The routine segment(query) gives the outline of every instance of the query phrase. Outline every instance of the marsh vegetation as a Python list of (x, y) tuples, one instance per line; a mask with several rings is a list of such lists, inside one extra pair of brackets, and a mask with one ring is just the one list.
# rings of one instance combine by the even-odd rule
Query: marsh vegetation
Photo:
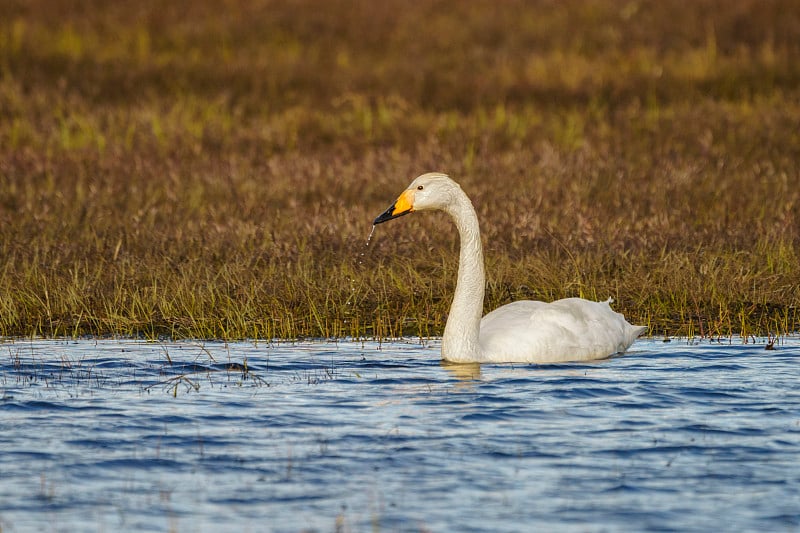
[(487, 310), (518, 298), (614, 297), (617, 309), (655, 335), (779, 334), (798, 330), (800, 297), (800, 5), (793, 1), (718, 0), (649, 2), (598, 0), (551, 2), (330, 1), (210, 2), (56, 3), (33, 0), (0, 2), (0, 335), (132, 335), (204, 338), (280, 338), (441, 334), (455, 280), (457, 235), (444, 216), (411, 217), (376, 232), (368, 249), (363, 246), (374, 219), (416, 174), (430, 170), (448, 171), (471, 196), (480, 217), (487, 261)]

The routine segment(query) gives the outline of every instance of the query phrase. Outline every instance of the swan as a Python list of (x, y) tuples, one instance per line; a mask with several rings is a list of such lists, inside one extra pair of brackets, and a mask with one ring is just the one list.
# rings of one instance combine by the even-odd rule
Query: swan
[(453, 218), (460, 237), (460, 251), (457, 283), (441, 343), (442, 360), (460, 363), (552, 363), (604, 359), (625, 351), (648, 328), (632, 325), (610, 307), (611, 300), (597, 302), (579, 298), (566, 298), (549, 303), (526, 300), (513, 302), (495, 309), (482, 318), (485, 278), (482, 249), (478, 219), (472, 203), (459, 185), (445, 174), (433, 172), (419, 175), (387, 210), (373, 221), (374, 226), (416, 211), (442, 210)]

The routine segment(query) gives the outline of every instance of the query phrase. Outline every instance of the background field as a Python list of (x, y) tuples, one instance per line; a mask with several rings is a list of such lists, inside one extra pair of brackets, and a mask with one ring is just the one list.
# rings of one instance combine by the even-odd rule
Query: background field
[(649, 325), (651, 334), (712, 335), (783, 333), (798, 330), (800, 295), (800, 4), (794, 0), (534, 1), (211, 1), (139, 2), (0, 0), (0, 335), (111, 334), (188, 337), (255, 337), (429, 335), (441, 333), (455, 280), (457, 235), (443, 214), (415, 215), (378, 227), (369, 247), (364, 246), (373, 220), (417, 174), (430, 170), (448, 171), (472, 197), (481, 219), (489, 277), (486, 309), (518, 298), (611, 297), (632, 322)]

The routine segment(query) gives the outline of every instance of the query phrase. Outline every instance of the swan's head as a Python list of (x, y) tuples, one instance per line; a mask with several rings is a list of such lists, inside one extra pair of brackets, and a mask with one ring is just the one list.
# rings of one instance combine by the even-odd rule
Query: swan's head
[(457, 195), (460, 190), (460, 186), (445, 174), (433, 172), (424, 174), (414, 179), (407, 189), (401, 194), (392, 206), (374, 220), (373, 224), (379, 224), (415, 211), (428, 210), (446, 210), (456, 201)]

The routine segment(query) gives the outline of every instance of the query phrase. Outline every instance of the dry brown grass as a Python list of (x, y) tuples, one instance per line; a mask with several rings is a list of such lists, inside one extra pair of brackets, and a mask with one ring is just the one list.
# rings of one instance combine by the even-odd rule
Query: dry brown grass
[(456, 234), (441, 215), (412, 216), (378, 229), (369, 249), (363, 248), (372, 221), (419, 172), (442, 169), (459, 181), (475, 203), (482, 223), (489, 274), (487, 309), (516, 298), (615, 297), (618, 309), (656, 334), (719, 335), (796, 331), (799, 324), (800, 5), (792, 1), (619, 2), (610, 0), (551, 2), (377, 2), (239, 1), (224, 2), (0, 2), (0, 335), (56, 335), (105, 334), (223, 338), (421, 334), (441, 333), (454, 283)]

